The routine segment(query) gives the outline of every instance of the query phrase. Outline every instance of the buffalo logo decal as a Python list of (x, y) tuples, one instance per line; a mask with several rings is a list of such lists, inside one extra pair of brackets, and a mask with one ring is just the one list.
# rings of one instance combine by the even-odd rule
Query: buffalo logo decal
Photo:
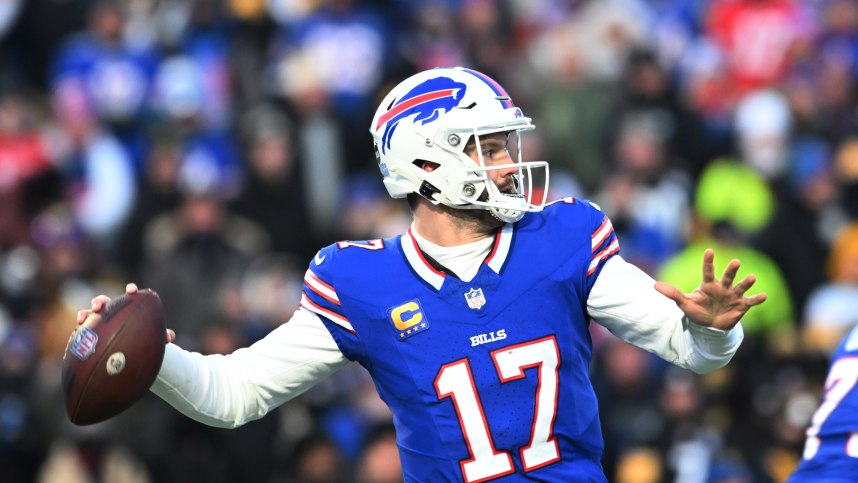
[(434, 121), (439, 117), (441, 109), (445, 113), (458, 106), (466, 91), (466, 85), (445, 77), (438, 77), (424, 82), (416, 86), (396, 102), (388, 111), (381, 115), (375, 127), (376, 131), (386, 124), (382, 139), (382, 152), (390, 148), (390, 140), (398, 124), (402, 119), (415, 115), (413, 122), (420, 122), (424, 124)]

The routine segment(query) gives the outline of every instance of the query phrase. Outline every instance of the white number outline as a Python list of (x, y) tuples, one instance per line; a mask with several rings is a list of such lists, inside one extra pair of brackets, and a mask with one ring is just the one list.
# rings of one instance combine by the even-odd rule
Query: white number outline
[[(466, 483), (479, 483), (515, 472), (511, 456), (508, 451), (498, 451), (494, 445), (480, 398), (476, 391), (476, 387), (468, 359), (464, 358), (444, 365), (439, 369), (434, 383), (438, 399), (451, 398), (459, 420), (459, 424), (471, 458), (458, 461)], [(472, 417), (475, 412), (479, 414), (480, 418)]]
[(374, 239), (361, 242), (355, 241), (341, 241), (337, 242), (338, 249), (344, 249), (350, 247), (356, 247), (365, 249), (373, 251), (380, 250), (384, 248), (384, 243), (382, 239)]
[[(505, 383), (526, 377), (525, 370), (538, 367), (538, 382), (535, 396), (534, 413), (531, 428), (531, 437), (527, 446), (520, 448), (520, 455), (525, 471), (532, 471), (560, 460), (559, 448), (556, 437), (552, 437), (557, 411), (559, 392), (559, 375), (560, 355), (555, 336), (551, 336), (540, 339), (526, 342), (493, 351), (492, 355), (501, 383)], [(550, 413), (545, 411), (550, 407)]]
[[(556, 436), (552, 437), (558, 407), (560, 354), (556, 339), (553, 335), (544, 338), (528, 341), (495, 350), (491, 354), (500, 382), (505, 383), (525, 378), (525, 369), (536, 368), (538, 380), (535, 395), (534, 413), (531, 428), (531, 437), (527, 445), (519, 449), (524, 471), (531, 471), (551, 464), (561, 459)], [(459, 461), (463, 476), (467, 483), (476, 483), (498, 478), (515, 472), (509, 451), (499, 451), (495, 447), (467, 357), (444, 365), (438, 371), (434, 383), (439, 400), (451, 397), (470, 457)], [(546, 404), (550, 405), (550, 410), (546, 409)]]
[[(831, 367), (825, 383), (825, 393), (822, 402), (812, 416), (811, 424), (806, 432), (807, 438), (802, 457), (805, 460), (810, 460), (815, 456), (821, 443), (817, 436), (823, 424), (838, 406), (843, 399), (848, 395), (858, 382), (858, 356), (849, 356), (836, 361)], [(847, 442), (845, 449), (848, 456), (858, 458), (858, 433), (852, 433)]]

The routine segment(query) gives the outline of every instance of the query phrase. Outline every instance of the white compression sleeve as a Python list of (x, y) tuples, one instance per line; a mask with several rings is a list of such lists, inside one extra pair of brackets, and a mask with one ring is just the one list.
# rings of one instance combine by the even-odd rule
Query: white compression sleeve
[(655, 281), (637, 267), (625, 261), (619, 256), (614, 256), (604, 266), (590, 293), (587, 303), (588, 311), (595, 321), (607, 328), (615, 335), (636, 346), (658, 355), (669, 362), (698, 373), (710, 372), (726, 365), (738, 349), (744, 336), (741, 324), (736, 325), (730, 332), (701, 326), (689, 321), (673, 301), (656, 291), (654, 287)]
[(332, 374), (348, 363), (328, 331), (317, 316), (300, 308), (290, 320), (250, 347), (240, 349), (229, 355), (203, 355), (186, 351), (173, 344), (168, 344), (160, 372), (150, 390), (187, 416), (208, 425), (220, 427), (237, 427), (251, 420), (259, 419), (271, 410), (302, 393), (321, 380)]

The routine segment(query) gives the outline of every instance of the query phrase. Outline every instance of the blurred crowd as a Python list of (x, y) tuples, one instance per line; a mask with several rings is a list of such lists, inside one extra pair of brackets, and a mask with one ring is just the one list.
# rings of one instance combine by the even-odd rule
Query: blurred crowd
[(743, 261), (740, 277), (753, 272), (770, 299), (745, 318), (746, 341), (729, 367), (702, 377), (677, 369), (593, 326), (592, 380), (600, 397), (608, 478), (621, 483), (782, 482), (799, 460), (805, 429), (821, 395), (828, 354), (858, 317), (858, 2), (845, 0), (0, 0), (0, 480), (7, 482), (394, 482), (401, 478), (389, 413), (363, 370), (352, 366), (261, 420), (236, 430), (210, 429), (185, 418), (150, 394), (121, 416), (95, 426), (75, 427), (65, 417), (60, 388), (61, 357), (76, 314), (95, 294), (119, 295), (128, 280), (159, 291), (180, 346), (205, 353), (228, 353), (262, 337), (296, 310), (305, 266), (318, 248), (336, 240), (390, 237), (409, 225), (408, 207), (387, 197), (375, 167), (368, 128), (375, 106), (386, 90), (417, 70), (463, 64), (495, 77), (538, 127), (524, 143), (525, 159), (547, 159), (551, 166), (551, 198), (574, 196), (596, 201), (613, 220), (624, 256), (652, 275), (689, 291), (699, 284), (702, 250), (713, 246), (719, 268), (735, 257)]

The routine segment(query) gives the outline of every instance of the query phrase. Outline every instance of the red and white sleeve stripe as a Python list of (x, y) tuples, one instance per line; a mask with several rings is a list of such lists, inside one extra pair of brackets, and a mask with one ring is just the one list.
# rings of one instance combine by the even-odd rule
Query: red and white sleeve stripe
[(320, 279), (312, 270), (308, 269), (305, 274), (304, 281), (307, 287), (320, 296), (330, 302), (340, 306), (341, 304), (336, 292), (333, 287)]
[(347, 318), (341, 314), (316, 303), (307, 296), (306, 292), (302, 292), (300, 306), (325, 318), (333, 322), (347, 330), (353, 333), (356, 333), (353, 327)]
[[(594, 273), (599, 264), (614, 254), (618, 253), (620, 249), (618, 241), (614, 232), (613, 226), (606, 215), (602, 222), (592, 235), (591, 248), (593, 252), (593, 256), (589, 265), (587, 274), (588, 276)], [(609, 240), (612, 240), (605, 248), (600, 248)]]
[(606, 248), (595, 254), (591, 260), (588, 270), (587, 274), (588, 276), (595, 272), (596, 269), (601, 262), (605, 260), (612, 255), (620, 251), (618, 240), (615, 238)]
[(592, 238), (592, 250), (595, 252), (614, 232), (613, 227), (610, 221), (607, 216), (606, 216), (597, 230), (593, 233)]
[(351, 332), (355, 333), (354, 328), (342, 312), (342, 305), (336, 291), (331, 284), (324, 281), (311, 270), (308, 269), (305, 274), (304, 281), (304, 285), (305, 289), (302, 293), (300, 305), (304, 308), (325, 318), (333, 322)]

